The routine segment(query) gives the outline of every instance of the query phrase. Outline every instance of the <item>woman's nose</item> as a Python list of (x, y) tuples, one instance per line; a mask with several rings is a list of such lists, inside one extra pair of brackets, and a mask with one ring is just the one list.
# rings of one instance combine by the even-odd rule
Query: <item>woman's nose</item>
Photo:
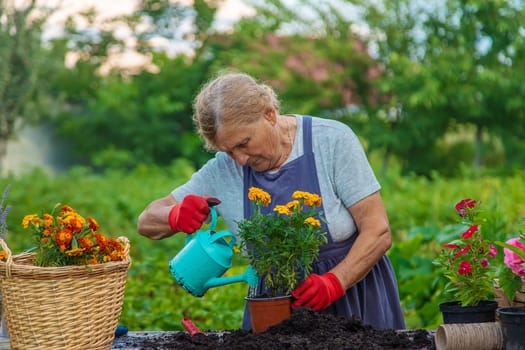
[(239, 150), (236, 150), (230, 153), (231, 157), (241, 166), (245, 166), (246, 165), (249, 158), (249, 156), (243, 152)]

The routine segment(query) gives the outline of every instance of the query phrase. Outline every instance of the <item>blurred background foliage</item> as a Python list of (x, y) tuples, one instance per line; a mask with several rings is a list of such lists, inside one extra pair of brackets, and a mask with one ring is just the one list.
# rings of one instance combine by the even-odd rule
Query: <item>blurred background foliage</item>
[[(15, 139), (23, 126), (49, 124), (57, 137), (65, 138), (76, 156), (69, 170), (54, 175), (37, 168), (16, 175), (2, 170), (2, 184), (11, 184), (8, 241), (16, 252), (30, 247), (19, 223), (25, 214), (47, 210), (58, 202), (70, 204), (82, 214), (95, 217), (109, 234), (130, 236), (134, 260), (127, 286), (122, 322), (134, 330), (182, 329), (179, 319), (188, 315), (203, 329), (231, 329), (239, 327), (246, 287), (239, 284), (212, 289), (202, 298), (193, 298), (176, 286), (166, 265), (184, 243), (181, 236), (159, 242), (145, 239), (136, 234), (136, 218), (150, 200), (166, 195), (213, 155), (204, 150), (191, 122), (192, 102), (201, 85), (225, 69), (250, 73), (274, 87), (282, 101), (282, 113), (301, 113), (337, 119), (351, 126), (360, 137), (383, 186), (383, 193), (394, 235), (394, 246), (389, 253), (396, 269), (408, 328), (433, 327), (440, 323), (437, 308), (442, 286), (430, 263), (440, 243), (444, 242), (455, 202), (467, 196), (485, 201), (501, 218), (493, 233), (504, 236), (515, 232), (519, 216), (525, 216), (525, 186), (523, 181), (525, 157), (525, 66), (522, 58), (525, 50), (524, 1), (447, 0), (431, 4), (415, 0), (383, 1), (340, 0), (328, 1), (244, 1), (254, 10), (227, 30), (216, 29), (217, 12), (223, 1), (196, 0), (189, 5), (167, 0), (141, 0), (133, 13), (105, 19), (103, 25), (97, 25), (97, 12), (94, 8), (69, 16), (60, 35), (45, 38), (46, 22), (57, 9), (33, 1), (17, 2), (0, 0), (0, 161), (6, 156), (8, 140)], [(133, 50), (148, 58), (144, 67), (120, 67), (114, 58)], [(169, 46), (184, 46), (185, 52), (174, 54), (157, 46), (159, 40)], [(119, 35), (124, 27), (133, 40)], [(243, 268), (241, 259), (233, 274)]]

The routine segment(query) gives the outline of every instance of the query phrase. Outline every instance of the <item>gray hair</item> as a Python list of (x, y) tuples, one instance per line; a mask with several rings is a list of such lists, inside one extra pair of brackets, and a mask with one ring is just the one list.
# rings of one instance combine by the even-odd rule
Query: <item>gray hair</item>
[(205, 142), (208, 149), (217, 149), (215, 137), (218, 127), (226, 125), (230, 127), (238, 125), (246, 125), (255, 122), (271, 109), (279, 113), (279, 102), (276, 93), (272, 88), (265, 84), (257, 82), (254, 78), (247, 74), (241, 73), (225, 73), (205, 84), (195, 99), (193, 120), (199, 134)]

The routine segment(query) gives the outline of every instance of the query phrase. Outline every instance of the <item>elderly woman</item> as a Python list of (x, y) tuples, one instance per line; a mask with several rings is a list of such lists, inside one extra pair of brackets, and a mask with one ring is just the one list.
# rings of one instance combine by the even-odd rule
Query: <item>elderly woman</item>
[[(217, 207), (217, 214), (222, 216), (231, 231), (236, 232), (237, 222), (251, 215), (253, 210), (247, 199), (248, 189), (253, 186), (263, 189), (271, 195), (272, 203), (284, 203), (290, 201), (292, 192), (299, 190), (320, 194), (323, 199), (322, 209), (328, 222), (325, 226), (329, 242), (322, 247), (312, 273), (292, 293), (295, 298), (293, 307), (302, 306), (351, 318), (357, 318), (378, 329), (401, 329), (405, 327), (393, 268), (385, 254), (392, 244), (388, 218), (379, 192), (380, 187), (357, 137), (349, 127), (337, 121), (299, 115), (280, 115), (279, 101), (271, 88), (246, 74), (230, 73), (221, 75), (204, 86), (194, 102), (194, 121), (208, 148), (217, 151), (216, 155), (192, 176), (190, 180), (164, 197), (153, 201), (141, 214), (138, 221), (138, 233), (153, 239), (167, 238), (178, 232), (191, 233), (199, 229), (209, 215), (209, 203), (217, 205), (219, 198), (223, 203)], [(243, 329), (251, 329), (247, 308), (243, 322)]]

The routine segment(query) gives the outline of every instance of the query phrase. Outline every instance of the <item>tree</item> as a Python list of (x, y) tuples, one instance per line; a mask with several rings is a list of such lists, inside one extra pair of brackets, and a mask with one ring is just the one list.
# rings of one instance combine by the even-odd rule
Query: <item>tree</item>
[[(156, 68), (129, 75), (115, 68), (103, 77), (99, 72), (100, 68), (114, 52), (121, 52), (130, 49), (123, 40), (116, 39), (111, 29), (95, 28), (93, 20), (97, 15), (91, 10), (79, 14), (91, 24), (87, 30), (78, 30), (74, 19), (69, 20), (64, 38), (54, 42), (75, 51), (79, 58), (73, 68), (62, 71), (55, 81), (67, 91), (62, 92), (66, 98), (67, 108), (63, 110), (59, 119), (59, 132), (73, 141), (76, 153), (85, 157), (91, 164), (101, 168), (108, 167), (132, 167), (139, 163), (150, 163), (167, 164), (177, 157), (186, 157), (199, 166), (211, 156), (204, 151), (201, 142), (193, 130), (192, 117), (192, 102), (194, 94), (208, 77), (208, 61), (200, 58), (199, 49), (206, 40), (216, 9), (213, 1), (196, 1), (191, 7), (166, 0), (144, 0), (132, 15), (110, 19), (108, 25), (117, 23), (128, 25), (137, 40), (137, 45), (131, 48), (151, 57), (151, 64)], [(173, 58), (166, 52), (154, 45), (154, 39), (164, 39), (174, 46), (190, 39), (194, 41), (187, 47), (196, 50), (193, 58), (181, 54)], [(193, 23), (188, 32), (181, 32), (181, 23)], [(78, 137), (80, 132), (88, 137)]]
[[(371, 131), (390, 136), (372, 142), (371, 147), (391, 149), (404, 163), (404, 170), (427, 174), (433, 169), (438, 169), (443, 158), (439, 158), (440, 148), (445, 135), (465, 126), (473, 126), (475, 130), (475, 140), (472, 164), (476, 167), (482, 165), (482, 146), (489, 136), (500, 137), (509, 150), (520, 145), (515, 140), (523, 137), (523, 112), (525, 101), (516, 99), (516, 91), (522, 90), (519, 82), (524, 73), (519, 54), (523, 52), (525, 11), (521, 2), (469, 0), (450, 0), (436, 4), (426, 4), (413, 0), (394, 1), (360, 2), (364, 10), (364, 19), (377, 38), (378, 59), (384, 67), (384, 73), (378, 82), (381, 93), (390, 96), (387, 103), (377, 108), (369, 108)], [(509, 141), (508, 135), (515, 135), (514, 142)]]
[(42, 52), (41, 39), (42, 27), (49, 14), (49, 10), (37, 8), (36, 0), (32, 0), (21, 6), (15, 6), (15, 2), (7, 0), (0, 0), (0, 168), (7, 151), (7, 142), (16, 135), (17, 129), (24, 124), (35, 121), (41, 115), (35, 107), (39, 92), (38, 85), (38, 72), (45, 54)]
[(247, 72), (273, 86), (277, 91), (283, 103), (282, 112), (288, 112), (321, 115), (334, 118), (339, 114), (334, 112), (345, 108), (350, 105), (361, 105), (366, 100), (373, 100), (371, 80), (377, 67), (366, 49), (366, 44), (354, 33), (350, 30), (351, 22), (347, 19), (337, 15), (338, 11), (329, 6), (316, 9), (318, 16), (323, 18), (330, 25), (323, 27), (313, 19), (297, 19), (296, 9), (290, 8), (278, 0), (262, 2), (255, 7), (257, 13), (252, 17), (241, 19), (230, 33), (211, 36), (208, 40), (208, 56), (212, 58), (214, 71), (229, 69)]

